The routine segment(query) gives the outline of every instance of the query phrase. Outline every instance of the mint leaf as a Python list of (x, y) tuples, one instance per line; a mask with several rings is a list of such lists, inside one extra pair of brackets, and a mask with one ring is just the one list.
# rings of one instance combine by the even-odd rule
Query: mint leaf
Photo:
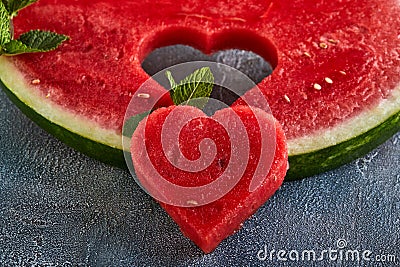
[(4, 44), (8, 43), (11, 39), (10, 22), (10, 18), (7, 10), (3, 2), (0, 2), (0, 50), (4, 45)]
[(174, 90), (177, 85), (170, 71), (166, 71), (166, 73), (165, 74), (170, 83), (171, 86), (171, 90)]
[(53, 50), (57, 48), (64, 41), (70, 39), (67, 36), (48, 31), (32, 30), (23, 34), (16, 40), (12, 40), (3, 46), (3, 53), (6, 55), (15, 55), (24, 53), (41, 52), (45, 52)]
[(146, 111), (146, 112), (141, 113), (131, 117), (124, 123), (123, 131), (122, 132), (123, 136), (125, 136), (131, 138), (138, 125), (144, 118), (150, 114), (150, 111)]
[(178, 84), (176, 84), (170, 72), (167, 70), (166, 75), (170, 82), (171, 86), (170, 94), (173, 101), (176, 105), (182, 104), (195, 106), (200, 108), (204, 107), (207, 102), (209, 97), (211, 94), (214, 82), (214, 77), (209, 67), (204, 67), (195, 71), (191, 74), (185, 78)]
[(36, 0), (2, 0), (3, 3), (7, 10), (10, 17), (11, 18), (16, 16), (19, 10), (20, 10), (28, 6), (29, 5), (34, 3), (38, 1)]
[(13, 30), (11, 30), (11, 19), (17, 15), (18, 11), (38, 1), (36, 0), (0, 0), (0, 55), (16, 55), (24, 53), (41, 52), (47, 52), (55, 49), (63, 42), (69, 39), (69, 37), (64, 35), (48, 31), (32, 30), (26, 33), (20, 35), (20, 37), (16, 40), (13, 39)]

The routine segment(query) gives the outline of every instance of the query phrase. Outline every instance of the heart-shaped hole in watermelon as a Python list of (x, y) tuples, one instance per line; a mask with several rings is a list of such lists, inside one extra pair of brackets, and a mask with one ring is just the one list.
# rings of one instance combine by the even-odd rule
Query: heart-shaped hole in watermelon
[[(273, 44), (269, 41), (247, 30), (231, 30), (213, 34), (207, 34), (184, 28), (170, 28), (156, 34), (142, 47), (142, 67), (145, 72), (151, 76), (171, 66), (182, 63), (196, 61), (210, 61), (225, 64), (237, 69), (245, 74), (257, 84), (272, 73), (277, 64), (277, 53)], [(252, 88), (243, 88), (243, 91), (238, 95), (220, 86), (214, 86), (211, 98), (219, 100), (230, 106), (240, 95), (241, 95)]]

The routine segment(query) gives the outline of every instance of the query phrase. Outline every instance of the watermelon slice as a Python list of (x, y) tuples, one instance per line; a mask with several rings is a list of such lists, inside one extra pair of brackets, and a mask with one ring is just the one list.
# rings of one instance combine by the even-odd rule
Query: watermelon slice
[[(286, 141), (280, 124), (275, 121), (272, 116), (259, 109), (252, 109), (247, 106), (238, 106), (217, 111), (210, 120), (200, 109), (189, 106), (169, 106), (171, 107), (157, 109), (146, 118), (140, 122), (132, 137), (131, 148), (132, 161), (140, 183), (146, 187), (153, 196), (158, 195), (163, 198), (161, 205), (180, 227), (182, 232), (201, 248), (204, 252), (208, 253), (215, 249), (220, 242), (240, 227), (242, 222), (255, 212), (279, 188), (283, 181), (288, 167)], [(203, 157), (214, 159), (206, 168), (196, 172), (183, 170), (176, 167), (180, 153), (192, 161), (198, 160), (200, 156), (198, 146), (206, 139), (212, 140), (217, 148), (216, 157)], [(207, 187), (204, 191), (201, 187), (222, 179), (222, 173), (227, 173), (229, 178), (236, 173), (242, 174), (233, 189), (224, 191), (222, 197), (214, 201), (207, 201), (207, 198), (213, 198), (215, 193)], [(172, 184), (188, 188), (198, 187), (199, 191), (188, 195), (188, 199), (181, 206), (171, 205), (179, 200), (184, 200), (185, 194), (179, 189), (175, 190), (156, 179), (155, 171)], [(179, 150), (171, 146), (162, 142), (163, 131), (167, 131), (168, 136), (179, 129)], [(245, 165), (236, 162), (242, 160), (245, 149), (240, 149), (245, 140), (248, 140), (248, 155), (244, 156), (249, 161), (244, 161)], [(260, 180), (260, 186), (251, 192), (249, 188), (255, 179)], [(262, 139), (273, 140), (271, 145), (262, 146)], [(218, 193), (224, 186), (211, 185)], [(190, 121), (182, 128), (178, 127), (181, 121)], [(205, 154), (212, 149), (203, 146)], [(243, 124), (244, 129), (238, 127), (240, 120)], [(272, 164), (270, 168), (265, 168), (270, 160)], [(264, 172), (257, 171), (260, 165)], [(202, 201), (206, 201), (207, 205), (201, 205)], [(171, 130), (166, 130), (166, 123)], [(239, 141), (236, 145), (234, 140)], [(203, 166), (201, 161), (198, 165)]]
[[(274, 66), (274, 72), (258, 84), (268, 100), (273, 114), (283, 126), (288, 142), (290, 168), (287, 179), (304, 177), (336, 167), (365, 153), (388, 138), (400, 129), (400, 37), (400, 4), (398, 0), (333, 0), (329, 1), (301, 0), (268, 1), (264, 0), (204, 1), (187, 0), (171, 2), (143, 1), (122, 1), (117, 5), (111, 0), (80, 1), (64, 0), (42, 0), (19, 13), (14, 22), (16, 35), (33, 28), (50, 30), (69, 35), (72, 39), (56, 51), (43, 54), (30, 54), (9, 58), (0, 56), (0, 78), (8, 95), (24, 112), (41, 126), (68, 144), (93, 157), (118, 166), (125, 166), (121, 143), (121, 133), (125, 110), (133, 94), (148, 77), (141, 67), (141, 62), (155, 48), (175, 44), (190, 45), (206, 53), (233, 48), (250, 50), (262, 56)], [(257, 107), (259, 103), (250, 90), (244, 97)], [(150, 92), (150, 97), (161, 93)], [(236, 104), (243, 104), (239, 99)]]

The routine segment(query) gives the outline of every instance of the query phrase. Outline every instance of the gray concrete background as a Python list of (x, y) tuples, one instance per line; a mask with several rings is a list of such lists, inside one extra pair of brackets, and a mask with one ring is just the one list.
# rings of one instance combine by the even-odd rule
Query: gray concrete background
[[(336, 170), (300, 181), (287, 183), (252, 217), (245, 222), (241, 230), (224, 241), (213, 253), (205, 255), (189, 240), (182, 235), (176, 225), (158, 205), (136, 185), (129, 173), (91, 159), (66, 146), (43, 131), (28, 119), (0, 91), (0, 266), (398, 266), (400, 261), (400, 132), (366, 156)], [(326, 255), (322, 261), (279, 261), (275, 253), (274, 259), (258, 260), (257, 255), (259, 250), (281, 250), (292, 251), (315, 250), (318, 258), (322, 250), (337, 249), (338, 239), (345, 239), (348, 245), (343, 250), (372, 251), (371, 259), (378, 255), (395, 255), (395, 262), (387, 263), (359, 261), (329, 260)]]

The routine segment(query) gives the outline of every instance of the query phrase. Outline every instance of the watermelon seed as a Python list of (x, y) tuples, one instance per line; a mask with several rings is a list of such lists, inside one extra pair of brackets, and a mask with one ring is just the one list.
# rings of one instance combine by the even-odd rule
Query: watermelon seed
[(327, 41), (333, 44), (337, 44), (338, 42), (339, 41), (332, 39), (330, 39)]
[(218, 163), (217, 161), (218, 166), (222, 169), (226, 167), (226, 164), (225, 159), (218, 159)]
[(289, 97), (285, 94), (284, 96), (285, 100), (289, 103), (291, 102)]
[(39, 79), (35, 79), (30, 82), (35, 85), (40, 84), (40, 80)]
[(344, 75), (348, 74), (344, 71), (339, 71), (340, 74)]
[(304, 54), (303, 52), (304, 56), (311, 58), (312, 57), (310, 53), (308, 52), (304, 52)]
[(139, 93), (138, 95), (137, 93), (137, 97), (146, 99), (150, 98), (150, 94), (144, 93)]
[(320, 42), (319, 47), (323, 49), (327, 49), (328, 47), (329, 46), (325, 43), (321, 43)]
[(329, 84), (332, 84), (333, 83), (332, 79), (328, 78), (330, 77), (325, 77), (325, 82)]
[(314, 89), (319, 90), (323, 89), (322, 88), (322, 86), (320, 84), (316, 83), (313, 85)]
[(187, 204), (196, 206), (197, 204), (198, 206), (198, 202), (194, 200), (189, 200), (188, 199)]

